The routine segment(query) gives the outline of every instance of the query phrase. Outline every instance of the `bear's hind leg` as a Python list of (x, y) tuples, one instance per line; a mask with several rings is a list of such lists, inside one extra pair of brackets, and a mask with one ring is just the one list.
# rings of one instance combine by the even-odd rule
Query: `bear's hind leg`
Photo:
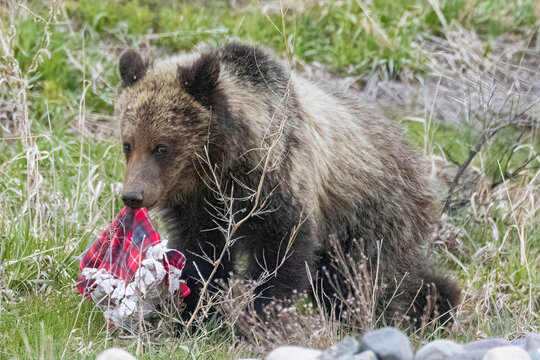
[(385, 318), (390, 321), (394, 320), (400, 322), (405, 318), (406, 322), (417, 328), (424, 326), (434, 321), (446, 325), (452, 321), (452, 311), (461, 302), (461, 291), (458, 285), (452, 280), (446, 277), (437, 275), (428, 269), (416, 269), (393, 278), (387, 277), (389, 285), (385, 292), (383, 308)]

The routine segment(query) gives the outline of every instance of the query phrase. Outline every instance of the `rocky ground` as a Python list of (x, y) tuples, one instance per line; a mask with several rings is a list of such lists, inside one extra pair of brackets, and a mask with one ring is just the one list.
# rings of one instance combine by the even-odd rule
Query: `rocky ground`
[(359, 341), (349, 336), (326, 351), (318, 351), (306, 348), (285, 346), (275, 349), (264, 359), (269, 360), (348, 360), (491, 360), (540, 360), (540, 334), (532, 333), (526, 337), (510, 342), (501, 338), (491, 338), (478, 340), (465, 344), (459, 344), (450, 340), (436, 340), (425, 345), (414, 354), (409, 338), (395, 328), (388, 327), (366, 333)]
[[(517, 339), (511, 342), (501, 338), (489, 338), (478, 340), (464, 344), (459, 344), (453, 341), (441, 339), (426, 344), (414, 352), (408, 337), (394, 327), (386, 327), (366, 333), (360, 340), (348, 336), (339, 343), (324, 351), (296, 346), (281, 346), (270, 352), (264, 359), (269, 360), (540, 360), (540, 333), (530, 333), (525, 337)], [(129, 353), (121, 349), (111, 348), (99, 355), (96, 360), (136, 360)], [(259, 360), (257, 359), (240, 359), (244, 360)]]

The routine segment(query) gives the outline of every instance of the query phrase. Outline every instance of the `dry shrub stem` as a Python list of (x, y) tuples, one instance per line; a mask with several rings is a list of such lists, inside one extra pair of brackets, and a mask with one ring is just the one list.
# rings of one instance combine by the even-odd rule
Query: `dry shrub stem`
[(233, 204), (234, 184), (231, 188), (231, 196), (225, 196), (225, 190), (221, 187), (221, 182), (216, 172), (216, 167), (212, 165), (209, 154), (208, 146), (205, 146), (205, 157), (200, 159), (204, 162), (204, 167), (209, 169), (211, 176), (209, 180), (213, 190), (218, 195), (220, 200), (225, 207), (226, 213), (224, 214), (227, 220), (227, 228), (223, 232), (225, 236), (224, 242), (225, 244), (219, 256), (214, 262), (213, 270), (207, 279), (203, 279), (203, 286), (201, 291), (201, 295), (191, 317), (186, 325), (185, 331), (191, 328), (193, 322), (203, 304), (203, 300), (209, 285), (213, 279), (224, 257), (234, 243), (235, 239), (235, 234), (241, 225), (253, 217), (261, 215), (266, 203), (266, 199), (260, 202), (265, 176), (269, 165), (270, 156), (272, 153), (272, 149), (276, 146), (279, 136), (269, 148), (265, 156), (264, 164), (256, 192), (253, 195), (254, 201), (251, 209), (247, 215), (235, 221), (236, 216), (233, 212)]
[[(521, 130), (516, 135), (515, 144), (500, 156), (507, 159), (501, 178), (490, 183), (492, 189), (508, 180), (521, 174), (539, 156), (533, 152), (513, 171), (509, 172), (508, 167), (515, 151), (523, 144), (525, 130), (539, 128), (540, 120), (533, 112), (539, 92), (536, 81), (540, 72), (540, 63), (528, 59), (534, 57), (535, 51), (524, 49), (518, 46), (508, 48), (502, 53), (485, 56), (477, 51), (484, 48), (478, 38), (453, 24), (452, 29), (447, 31), (444, 39), (432, 37), (432, 53), (430, 67), (436, 75), (437, 86), (433, 103), (437, 102), (437, 114), (443, 117), (443, 121), (460, 121), (462, 126), (466, 124), (479, 130), (476, 140), (469, 150), (467, 158), (461, 163), (452, 159), (448, 151), (444, 149), (444, 155), (459, 166), (450, 186), (444, 204), (444, 212), (449, 211), (453, 205), (453, 201), (463, 177), (473, 161), (482, 150), (496, 139), (498, 134), (511, 127), (516, 127)], [(507, 60), (513, 56), (519, 56), (519, 65), (514, 65)], [(524, 46), (530, 45), (533, 34)]]

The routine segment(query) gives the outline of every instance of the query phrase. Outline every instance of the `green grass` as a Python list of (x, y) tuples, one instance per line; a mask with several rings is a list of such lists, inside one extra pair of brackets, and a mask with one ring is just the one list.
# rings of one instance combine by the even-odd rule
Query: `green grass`
[[(49, 53), (29, 81), (28, 108), (39, 156), (35, 164), (29, 164), (21, 142), (0, 131), (0, 358), (92, 358), (105, 348), (116, 345), (135, 353), (139, 343), (144, 358), (169, 359), (179, 342), (174, 339), (125, 339), (107, 330), (100, 312), (87, 301), (82, 301), (74, 286), (78, 272), (78, 257), (105, 227), (121, 207), (118, 184), (122, 181), (124, 162), (115, 131), (100, 131), (118, 126), (105, 117), (113, 114), (117, 78), (116, 57), (125, 46), (145, 49), (150, 45), (157, 54), (166, 54), (190, 48), (201, 40), (218, 43), (233, 37), (264, 43), (286, 58), (290, 48), (290, 57), (298, 63), (318, 61), (344, 73), (365, 75), (372, 71), (383, 71), (398, 79), (406, 68), (421, 80), (426, 72), (426, 59), (421, 44), (428, 36), (443, 36), (446, 30), (429, 2), (416, 0), (375, 0), (368, 3), (369, 19), (362, 10), (363, 1), (317, 3), (299, 14), (290, 9), (283, 18), (277, 13), (262, 14), (256, 2), (245, 9), (231, 9), (225, 1), (207, 0), (204, 7), (193, 1), (159, 3), (154, 0), (101, 2), (82, 0), (65, 2), (65, 12), (51, 28)], [(468, 300), (462, 325), (448, 336), (464, 342), (482, 336), (513, 337), (526, 330), (537, 331), (539, 326), (540, 258), (540, 226), (536, 209), (515, 214), (510, 211), (504, 196), (496, 198), (486, 214), (475, 214), (468, 205), (452, 216), (452, 222), (459, 231), (458, 242), (436, 248), (441, 262), (463, 285)], [(448, 0), (440, 11), (449, 25), (453, 21), (479, 34), (487, 43), (498, 35), (510, 32), (517, 34), (536, 27), (540, 20), (540, 10), (535, 0)], [(478, 135), (473, 129), (457, 128), (435, 121), (427, 132), (429, 143), (425, 144), (426, 130), (422, 122), (404, 122), (411, 140), (429, 153), (444, 154), (460, 164), (465, 160)], [(517, 168), (529, 154), (525, 149), (519, 150), (509, 161), (507, 149), (515, 143), (519, 129), (508, 128), (486, 146), (471, 164), (482, 168), (486, 177), (493, 181), (500, 179), (499, 165), (510, 170)], [(24, 72), (30, 65), (44, 31), (42, 23), (23, 11), (24, 16), (16, 20), (15, 56)], [(241, 356), (229, 348), (232, 342), (226, 331), (185, 343), (194, 350), (198, 359), (223, 359)], [(37, 166), (39, 175), (37, 193), (29, 192), (27, 166)], [(531, 131), (526, 141), (539, 154), (539, 136)], [(48, 9), (38, 2), (31, 4), (32, 11), (46, 18)], [(0, 15), (3, 26), (9, 26), (9, 9), (2, 8)], [(520, 246), (524, 241), (527, 263), (521, 264)], [(3, 100), (13, 98), (8, 88), (0, 88)], [(442, 335), (436, 333), (413, 339), (418, 342)], [(83, 96), (86, 116), (84, 122), (79, 116)], [(176, 349), (175, 358), (187, 358), (183, 351)], [(512, 203), (519, 197), (511, 190)], [(35, 205), (27, 209), (29, 196)], [(523, 186), (531, 177), (526, 177), (520, 180)]]
[[(40, 294), (25, 294), (24, 299), (7, 306), (5, 311), (9, 313), (8, 317), (3, 318), (0, 327), (0, 331), (4, 335), (9, 336), (9, 341), (3, 341), (0, 358), (34, 358), (59, 359), (63, 356), (68, 359), (81, 359), (94, 358), (95, 354), (111, 347), (120, 347), (136, 354), (138, 344), (145, 344), (140, 359), (170, 359), (172, 355), (179, 359), (192, 359), (187, 351), (181, 348), (182, 344), (170, 338), (166, 343), (156, 345), (148, 343), (146, 338), (121, 338), (112, 329), (108, 331), (99, 310), (92, 305), (88, 300), (82, 299), (73, 287), (57, 289), (53, 288)], [(197, 359), (227, 359), (227, 336), (218, 334), (208, 339), (199, 340), (195, 345), (187, 344)]]

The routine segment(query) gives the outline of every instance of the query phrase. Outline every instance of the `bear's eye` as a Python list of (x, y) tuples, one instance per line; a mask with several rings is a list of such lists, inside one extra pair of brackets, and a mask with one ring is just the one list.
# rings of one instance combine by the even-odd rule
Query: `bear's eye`
[(130, 153), (131, 151), (131, 144), (127, 142), (124, 142), (123, 145), (123, 149), (126, 155)]
[(166, 154), (167, 152), (168, 151), (166, 146), (159, 144), (161, 145), (157, 145), (152, 152), (155, 155), (161, 156)]

